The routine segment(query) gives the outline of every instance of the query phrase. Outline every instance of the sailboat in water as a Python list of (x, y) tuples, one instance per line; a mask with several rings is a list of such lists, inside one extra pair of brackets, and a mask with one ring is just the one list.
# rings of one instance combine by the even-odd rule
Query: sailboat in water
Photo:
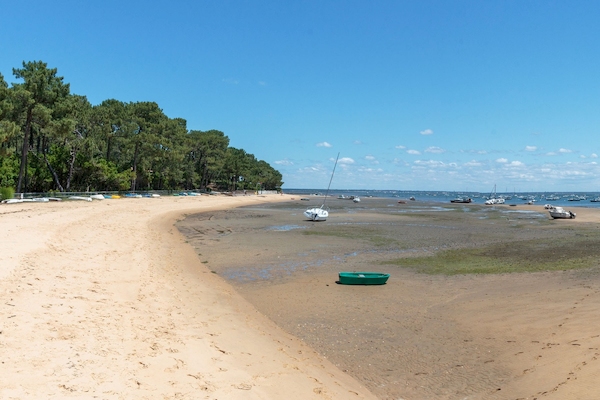
[(338, 152), (330, 180), (323, 202), (323, 204), (319, 207), (308, 208), (304, 213), (305, 217), (312, 221), (324, 221), (328, 218), (329, 214), (328, 210), (325, 206), (331, 184), (335, 171), (339, 157), (339, 153)]

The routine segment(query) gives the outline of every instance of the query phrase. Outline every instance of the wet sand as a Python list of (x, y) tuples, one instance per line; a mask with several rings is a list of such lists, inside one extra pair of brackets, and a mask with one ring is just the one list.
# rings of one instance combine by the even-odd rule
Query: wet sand
[[(570, 251), (594, 255), (600, 224), (600, 210), (578, 208), (576, 220), (551, 220), (541, 206), (504, 206), (399, 204), (394, 199), (364, 199), (359, 205), (343, 200), (329, 202), (332, 208), (328, 221), (319, 223), (307, 222), (301, 214), (308, 204), (297, 197), (292, 202), (266, 206), (256, 206), (192, 215), (177, 224), (207, 268), (227, 281), (240, 294), (277, 325), (304, 342), (360, 382), (380, 399), (589, 399), (596, 398), (596, 377), (600, 372), (600, 333), (596, 331), (600, 321), (600, 262), (585, 269), (486, 275), (431, 275), (383, 262), (436, 253), (442, 250), (526, 242), (533, 239), (552, 250), (553, 244), (568, 241)], [(373, 270), (391, 273), (391, 277), (385, 286), (346, 286), (336, 284), (337, 272), (342, 271)], [(520, 250), (525, 263), (529, 255), (526, 246)]]

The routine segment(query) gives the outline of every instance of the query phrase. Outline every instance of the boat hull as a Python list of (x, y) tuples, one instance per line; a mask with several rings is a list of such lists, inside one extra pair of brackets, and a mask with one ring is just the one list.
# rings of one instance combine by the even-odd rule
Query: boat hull
[(312, 209), (307, 209), (304, 213), (305, 217), (310, 220), (313, 221), (324, 221), (327, 219), (328, 215), (328, 211), (321, 208), (310, 208)]
[(389, 274), (373, 272), (339, 272), (339, 278), (338, 283), (348, 285), (382, 285), (386, 283), (390, 275)]
[(544, 206), (549, 208), (548, 209), (550, 216), (554, 219), (572, 219), (576, 217), (576, 214), (570, 211), (565, 210), (561, 207), (556, 207), (549, 205)]
[(576, 214), (569, 211), (565, 212), (552, 212), (551, 210), (550, 215), (553, 219), (574, 219), (576, 216)]

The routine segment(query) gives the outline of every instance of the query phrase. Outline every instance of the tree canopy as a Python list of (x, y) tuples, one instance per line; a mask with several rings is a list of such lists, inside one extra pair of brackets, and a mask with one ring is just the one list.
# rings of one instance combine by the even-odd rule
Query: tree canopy
[(258, 189), (277, 190), (283, 185), (281, 173), (246, 151), (229, 146), (229, 139), (223, 132), (216, 130), (201, 131), (188, 130), (184, 119), (167, 117), (156, 102), (144, 101), (127, 103), (114, 99), (108, 99), (97, 105), (92, 105), (85, 96), (72, 94), (68, 83), (43, 61), (23, 62), (22, 68), (13, 69), (13, 74), (19, 81), (9, 86), (0, 73), (0, 187), (14, 187), (17, 192), (186, 190), (214, 188), (221, 190)]

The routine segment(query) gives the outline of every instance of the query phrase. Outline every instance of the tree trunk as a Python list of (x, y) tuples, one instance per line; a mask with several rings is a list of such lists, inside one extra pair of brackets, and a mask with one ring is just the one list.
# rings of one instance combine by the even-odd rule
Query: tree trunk
[(17, 188), (17, 193), (21, 193), (21, 191), (27, 166), (27, 159), (29, 147), (29, 139), (31, 131), (32, 117), (32, 108), (28, 108), (27, 115), (24, 133), (23, 144), (21, 154), (21, 163), (20, 167), (18, 183)]
[(111, 143), (112, 136), (110, 136), (109, 134), (107, 141), (106, 161), (109, 162), (110, 160), (109, 155), (110, 157)]
[(133, 168), (132, 166), (133, 171), (133, 175), (131, 187), (131, 191), (135, 193), (136, 188), (137, 174), (137, 159), (139, 148), (139, 144), (136, 142), (134, 154), (133, 163)]
[(72, 157), (70, 162), (68, 175), (66, 185), (66, 190), (69, 191), (72, 178), (73, 174), (75, 159), (76, 159), (77, 151), (74, 149), (72, 149), (71, 152)]
[(48, 161), (46, 156), (46, 152), (44, 150), (43, 155), (43, 157), (45, 162), (51, 173), (54, 179), (54, 180), (60, 191), (60, 192), (64, 192), (65, 191), (61, 184), (60, 183), (59, 179), (55, 171), (52, 167)]

